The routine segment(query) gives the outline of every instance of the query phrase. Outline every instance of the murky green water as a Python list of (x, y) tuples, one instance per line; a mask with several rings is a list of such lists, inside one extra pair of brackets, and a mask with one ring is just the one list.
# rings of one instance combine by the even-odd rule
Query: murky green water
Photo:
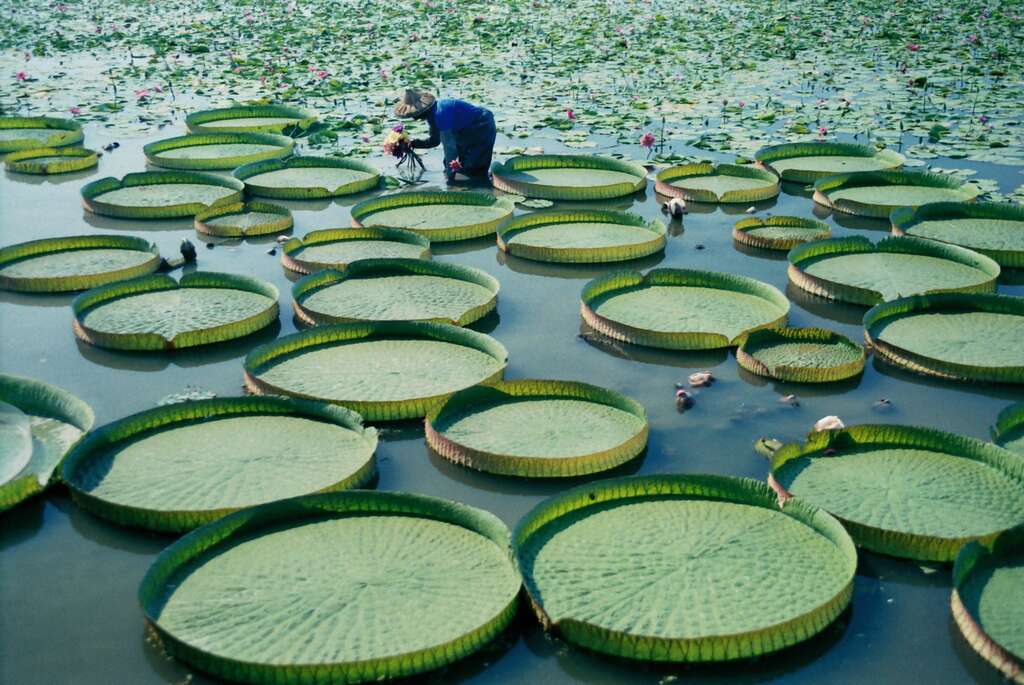
[[(929, 426), (983, 438), (999, 409), (1024, 397), (1024, 389), (962, 385), (915, 376), (872, 360), (861, 379), (815, 387), (773, 382), (740, 371), (731, 352), (679, 353), (641, 349), (580, 337), (579, 295), (582, 285), (607, 267), (546, 265), (504, 256), (486, 239), (436, 248), (436, 259), (480, 267), (501, 281), (498, 311), (473, 327), (495, 335), (510, 350), (509, 378), (537, 377), (590, 381), (631, 395), (648, 409), (652, 430), (647, 456), (618, 473), (705, 472), (764, 478), (767, 464), (751, 450), (753, 439), (766, 434), (797, 440), (819, 416), (838, 413), (847, 423), (890, 422)], [(223, 396), (242, 393), (241, 358), (255, 345), (294, 330), (289, 282), (276, 257), (265, 253), (274, 240), (223, 243), (207, 250), (187, 220), (135, 222), (84, 215), (77, 190), (87, 180), (143, 169), (142, 144), (149, 140), (130, 140), (102, 158), (99, 169), (50, 179), (7, 174), (0, 181), (0, 244), (77, 233), (120, 232), (146, 236), (171, 256), (184, 236), (198, 243), (200, 268), (245, 273), (274, 282), (282, 291), (280, 325), (243, 341), (166, 355), (117, 353), (81, 344), (71, 334), (70, 296), (26, 296), (0, 292), (0, 370), (34, 376), (72, 391), (95, 407), (98, 425), (154, 405), (165, 396), (195, 385)], [(852, 608), (821, 635), (796, 648), (751, 662), (703, 667), (647, 666), (586, 653), (545, 635), (524, 607), (516, 624), (491, 649), (424, 680), (439, 683), (628, 683), (707, 682), (861, 683), (865, 682), (998, 683), (1001, 678), (965, 644), (949, 615), (949, 566), (926, 567), (862, 552)], [(148, 643), (134, 593), (146, 567), (171, 538), (118, 528), (79, 511), (60, 489), (4, 515), (0, 544), (0, 683), (182, 683), (191, 672)], [(828, 303), (788, 288), (784, 255), (734, 246), (729, 231), (746, 206), (723, 208), (694, 206), (683, 223), (672, 222), (666, 253), (627, 266), (646, 270), (656, 265), (721, 270), (758, 278), (784, 290), (792, 300), (791, 325), (828, 327), (859, 340), (862, 308)], [(379, 488), (429, 493), (489, 509), (511, 525), (537, 502), (569, 485), (565, 482), (527, 482), (471, 472), (427, 453), (420, 426), (411, 423), (385, 429), (379, 452)], [(296, 236), (314, 229), (346, 226), (357, 197), (292, 204)], [(719, 382), (697, 392), (696, 407), (680, 415), (673, 404), (674, 383), (705, 368), (713, 370)], [(801, 188), (789, 188), (778, 200), (758, 204), (759, 213), (812, 215), (812, 204)], [(832, 217), (815, 208), (837, 235), (884, 236), (885, 222)], [(651, 189), (646, 195), (600, 205), (661, 217)], [(1006, 191), (1019, 183), (1016, 168), (974, 165), (981, 177), (998, 179)], [(89, 129), (86, 140), (94, 148), (108, 141), (101, 129)], [(1024, 286), (1000, 284), (1000, 292), (1024, 295)], [(891, 409), (881, 414), (873, 406), (881, 397), (891, 400)], [(778, 401), (790, 392), (800, 399), (797, 408)], [(950, 160), (936, 160), (948, 168), (968, 165)], [(195, 672), (192, 683), (214, 682)], [(166, 129), (151, 139), (184, 132)]]

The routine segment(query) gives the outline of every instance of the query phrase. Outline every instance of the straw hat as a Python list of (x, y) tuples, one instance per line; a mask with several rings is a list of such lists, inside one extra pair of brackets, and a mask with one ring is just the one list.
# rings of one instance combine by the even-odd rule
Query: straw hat
[(393, 112), (399, 117), (408, 118), (414, 117), (426, 111), (434, 104), (436, 100), (435, 96), (428, 92), (422, 92), (411, 89), (406, 89), (399, 97)]

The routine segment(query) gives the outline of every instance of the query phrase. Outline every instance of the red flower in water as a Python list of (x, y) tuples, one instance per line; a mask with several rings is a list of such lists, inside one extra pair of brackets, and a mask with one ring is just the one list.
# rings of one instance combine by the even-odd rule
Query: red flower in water
[(449, 168), (453, 173), (461, 171), (463, 167), (458, 159), (454, 159), (449, 164)]
[(568, 108), (570, 109), (566, 109), (566, 115), (569, 120), (575, 120), (576, 116), (573, 110), (574, 109)]
[(906, 49), (912, 52), (916, 52), (920, 50), (921, 49), (921, 45), (920, 44), (912, 43), (907, 43), (906, 45)]
[(641, 137), (639, 142), (642, 147), (649, 149), (653, 147), (656, 143), (656, 139), (654, 135), (649, 132), (645, 132)]
[(24, 81), (28, 79), (28, 74), (24, 71), (18, 71), (15, 76), (16, 80), (19, 81)]
[(81, 108), (76, 106), (74, 106), (69, 108), (69, 112), (73, 115), (77, 115), (81, 113)]
[(828, 131), (829, 130), (825, 127), (820, 127), (819, 126), (818, 131), (819, 136), (823, 137), (827, 135)]

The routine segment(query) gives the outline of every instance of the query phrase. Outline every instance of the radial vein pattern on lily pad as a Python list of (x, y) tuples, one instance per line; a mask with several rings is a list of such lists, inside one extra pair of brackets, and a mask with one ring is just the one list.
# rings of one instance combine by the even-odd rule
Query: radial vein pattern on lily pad
[(666, 243), (666, 226), (658, 220), (649, 221), (630, 213), (585, 209), (533, 213), (508, 220), (498, 227), (498, 247), (509, 254), (537, 261), (577, 263), (597, 263), (629, 260), (647, 256), (663, 250)]
[(990, 540), (1002, 531), (1024, 523), (1024, 460), (1022, 456), (980, 440), (936, 430), (896, 425), (859, 425), (840, 430), (812, 433), (805, 445), (787, 445), (777, 451), (772, 458), (772, 477), (777, 487), (805, 501), (827, 510), (842, 521), (857, 544), (873, 551), (917, 560), (952, 561), (961, 547), (972, 539)]
[(764, 218), (752, 217), (740, 220), (734, 225), (732, 236), (738, 242), (758, 248), (776, 250), (788, 250), (802, 243), (829, 238), (831, 234), (829, 226), (819, 221), (791, 216), (771, 216)]
[(965, 184), (953, 176), (924, 172), (884, 171), (865, 171), (824, 177), (815, 182), (814, 202), (840, 212), (862, 216), (887, 219), (895, 208), (906, 206), (912, 207), (935, 202), (964, 202), (974, 200), (981, 192), (974, 184)]
[(83, 341), (103, 347), (130, 350), (166, 350), (215, 343), (251, 334), (273, 323), (278, 318), (277, 289), (265, 281), (227, 273), (195, 271), (183, 275), (179, 282), (164, 274), (156, 274), (99, 287), (81, 294), (72, 303), (74, 332)]
[(310, 274), (296, 283), (292, 290), (296, 316), (303, 322), (310, 325), (359, 321), (431, 321), (461, 326), (470, 325), (496, 308), (499, 286), (498, 281), (484, 271), (468, 266), (417, 259), (371, 259), (358, 261), (341, 270), (327, 269)]
[(67, 173), (92, 168), (98, 164), (98, 156), (96, 151), (80, 147), (65, 147), (53, 148), (45, 147), (28, 149), (9, 153), (4, 158), (4, 163), (7, 170), (21, 173), (45, 175)]
[(640, 403), (613, 391), (584, 383), (552, 380), (515, 380), (499, 382), (489, 386), (477, 386), (456, 393), (426, 415), (426, 439), (431, 448), (449, 460), (479, 470), (506, 475), (529, 477), (570, 477), (607, 470), (629, 461), (641, 453), (646, 445), (649, 429), (645, 411)]
[(944, 292), (993, 293), (1000, 270), (999, 265), (984, 255), (953, 245), (946, 245), (918, 238), (896, 237), (884, 239), (875, 244), (860, 235), (804, 243), (789, 251), (789, 280), (800, 289), (825, 298), (864, 305), (871, 305), (905, 296)]
[(737, 364), (748, 371), (763, 376), (790, 382), (815, 383), (837, 381), (856, 376), (862, 372), (865, 364), (865, 351), (862, 346), (835, 332), (818, 328), (778, 328), (753, 331), (736, 351)]
[(341, 407), (305, 400), (277, 397), (239, 397), (191, 401), (159, 407), (123, 418), (89, 433), (67, 457), (61, 473), (79, 506), (119, 524), (165, 531), (183, 531), (205, 524), (238, 509), (305, 494), (362, 487), (373, 477), (376, 431), (362, 427), (362, 417)]
[(594, 279), (585, 286), (582, 293), (581, 313), (585, 322), (595, 330), (612, 338), (636, 344), (671, 349), (711, 349), (738, 345), (752, 330), (785, 325), (790, 303), (775, 287), (746, 277), (716, 272), (680, 269), (655, 269), (643, 274), (634, 271), (613, 273)]
[(31, 496), (42, 491), (55, 479), (54, 472), (66, 453), (94, 423), (93, 410), (84, 402), (66, 391), (38, 380), (7, 374), (0, 374), (0, 511), (8, 509)]
[(642, 166), (614, 158), (591, 155), (527, 155), (511, 157), (503, 162), (496, 162), (492, 167), (493, 180), (495, 188), (510, 193), (528, 197), (552, 200), (590, 200), (609, 199), (632, 194), (646, 187), (647, 172)]
[(81, 142), (84, 136), (81, 124), (73, 120), (50, 117), (0, 117), (0, 153), (41, 148), (55, 148), (73, 145)]
[(1024, 562), (1024, 525), (1000, 534), (990, 541), (968, 543), (958, 554), (953, 570), (953, 589), (951, 597), (951, 607), (954, 619), (968, 643), (984, 658), (1012, 682), (1024, 684)]
[(761, 201), (776, 197), (780, 192), (779, 180), (775, 174), (756, 167), (730, 164), (694, 163), (667, 168), (657, 174), (655, 188), (658, 193), (672, 197), (680, 197), (690, 201), (710, 203), (745, 203)]
[(490, 383), (501, 379), (507, 364), (507, 351), (498, 341), (484, 334), (446, 324), (414, 322), (376, 322), (372, 323), (348, 323), (319, 326), (255, 348), (245, 359), (245, 383), (250, 392), (261, 394), (282, 394), (331, 402), (351, 408), (370, 421), (393, 420), (423, 417), (430, 409), (453, 393), (479, 383)]
[(1024, 206), (1006, 203), (981, 202), (971, 203), (949, 202), (938, 202), (922, 205), (916, 208), (906, 207), (897, 208), (890, 215), (893, 233), (929, 239), (961, 246), (976, 251), (989, 257), (1004, 267), (1024, 268)]
[(119, 235), (85, 235), (35, 240), (0, 248), (0, 289), (28, 292), (62, 292), (83, 290), (152, 273), (160, 267), (161, 259), (156, 246), (143, 239)]
[(84, 207), (95, 214), (120, 218), (147, 219), (170, 218), (192, 216), (210, 207), (239, 202), (242, 198), (244, 185), (236, 179), (201, 172), (176, 170), (129, 173), (121, 179), (106, 177), (82, 186), (81, 192)]
[(281, 133), (286, 128), (297, 127), (301, 129), (307, 128), (318, 118), (311, 112), (293, 107), (278, 105), (246, 106), (230, 107), (193, 112), (186, 117), (186, 125), (191, 133), (211, 133), (231, 131)]
[(148, 161), (157, 166), (175, 169), (230, 170), (242, 165), (264, 160), (285, 158), (292, 154), (295, 142), (289, 137), (265, 133), (233, 132), (220, 132), (180, 136), (152, 142), (144, 146), (143, 151)]
[(492, 514), (454, 502), (418, 495), (357, 490), (304, 496), (244, 509), (193, 531), (164, 551), (149, 569), (138, 592), (143, 610), (172, 656), (224, 679), (254, 683), (362, 683), (413, 675), (438, 668), (471, 654), (499, 635), (515, 616), (521, 580), (510, 554), (508, 529)]
[(332, 157), (297, 156), (284, 160), (274, 159), (255, 162), (239, 167), (232, 172), (234, 178), (244, 182), (246, 193), (260, 197), (299, 200), (343, 196), (375, 189), (379, 185), (380, 173), (374, 167), (360, 160)]
[(829, 625), (850, 602), (857, 556), (851, 539), (836, 520), (823, 511), (795, 498), (780, 509), (770, 488), (753, 480), (709, 475), (653, 475), (600, 481), (573, 489), (541, 503), (519, 522), (512, 537), (527, 592), (541, 621), (570, 642), (598, 651), (637, 660), (687, 662), (723, 661), (751, 657), (779, 650), (811, 637)]
[(513, 214), (514, 206), (509, 200), (496, 198), (488, 193), (472, 191), (409, 191), (389, 194), (363, 201), (353, 207), (351, 211), (352, 225), (358, 227), (379, 227), (403, 229), (417, 233), (435, 242), (445, 242), (471, 239), (494, 234), (497, 226)]
[(844, 143), (813, 142), (809, 143), (788, 143), (761, 148), (754, 157), (760, 165), (776, 174), (784, 181), (800, 183), (812, 183), (825, 176), (855, 172), (891, 170), (898, 168), (905, 162), (904, 156), (892, 150), (879, 150), (872, 146)]
[(1024, 383), (1024, 328), (1024, 298), (1011, 296), (959, 293), (941, 293), (904, 298), (876, 305), (866, 313), (863, 320), (866, 340), (878, 357), (916, 372), (955, 380)]
[(299, 273), (310, 273), (322, 269), (341, 269), (357, 261), (364, 259), (406, 258), (411, 259), (430, 259), (430, 239), (409, 230), (374, 227), (355, 227), (312, 231), (301, 238), (290, 239), (283, 246), (281, 258), (282, 265), (288, 270)]
[(1002, 410), (998, 416), (993, 431), (993, 440), (996, 444), (1012, 451), (1024, 454), (1024, 401), (1009, 406)]
[(251, 202), (217, 206), (196, 214), (194, 218), (194, 226), (197, 232), (209, 235), (225, 237), (241, 237), (258, 236), (290, 231), (295, 223), (289, 208), (269, 203), (252, 201)]

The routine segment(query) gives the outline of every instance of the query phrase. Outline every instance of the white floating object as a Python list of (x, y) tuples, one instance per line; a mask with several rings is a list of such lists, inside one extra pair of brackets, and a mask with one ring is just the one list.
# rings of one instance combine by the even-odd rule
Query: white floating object
[(845, 428), (845, 424), (838, 416), (830, 415), (820, 419), (814, 424), (813, 431), (818, 432), (832, 430), (840, 430)]
[(688, 380), (689, 384), (694, 387), (702, 387), (711, 385), (714, 379), (713, 374), (708, 371), (703, 372), (696, 372), (689, 375)]

